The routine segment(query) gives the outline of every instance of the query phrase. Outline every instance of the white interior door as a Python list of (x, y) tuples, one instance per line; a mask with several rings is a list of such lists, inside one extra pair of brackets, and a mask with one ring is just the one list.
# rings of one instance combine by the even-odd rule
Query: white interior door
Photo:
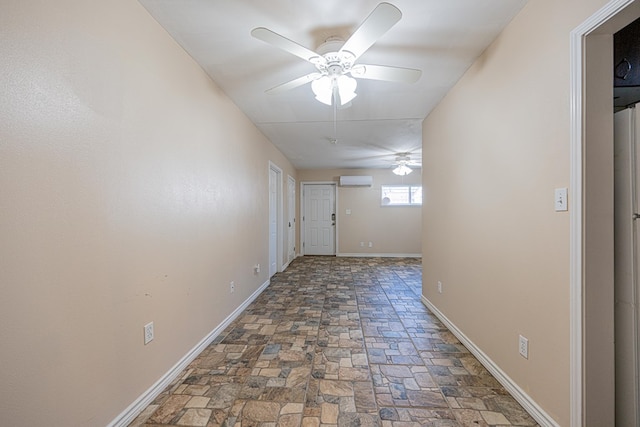
[(640, 185), (637, 172), (638, 158), (637, 140), (638, 108), (631, 108), (616, 113), (614, 118), (615, 200), (615, 220), (614, 224), (615, 242), (615, 283), (614, 287), (615, 303), (615, 363), (616, 425), (623, 426), (640, 427), (640, 411), (639, 404), (640, 392), (638, 375), (640, 371), (640, 366), (638, 338), (639, 325), (638, 306), (638, 274), (639, 258), (638, 243), (639, 220), (635, 218), (640, 211), (638, 204), (638, 192)]
[(304, 255), (335, 255), (335, 186), (328, 184), (310, 184), (304, 186), (304, 204), (305, 208), (304, 217), (304, 225), (305, 229), (304, 240)]
[(269, 173), (269, 277), (272, 277), (277, 271), (278, 225), (278, 182), (279, 176), (278, 171), (271, 167), (270, 166)]
[(287, 230), (288, 236), (288, 241), (287, 262), (291, 262), (295, 257), (295, 247), (296, 231), (295, 216), (296, 200), (295, 195), (296, 193), (295, 188), (296, 182), (294, 178), (288, 175), (288, 186), (287, 190), (288, 196), (288, 226)]

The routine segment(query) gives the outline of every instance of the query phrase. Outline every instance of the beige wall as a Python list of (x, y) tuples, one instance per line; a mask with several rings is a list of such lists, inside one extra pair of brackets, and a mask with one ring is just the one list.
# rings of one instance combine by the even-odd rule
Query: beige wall
[[(538, 0), (530, 2), (502, 34), (472, 67), (423, 123), (424, 190), (426, 203), (423, 207), (423, 294), (553, 418), (562, 426), (569, 426), (569, 217), (567, 212), (553, 212), (554, 188), (569, 187), (569, 33), (604, 4), (604, 0), (576, 1)], [(518, 334), (529, 338), (529, 360), (518, 355)], [(443, 281), (443, 294), (436, 292), (436, 281)]]
[[(320, 181), (325, 182), (338, 182), (341, 175), (369, 175), (373, 177), (373, 187), (338, 187), (337, 192), (338, 254), (377, 255), (418, 255), (422, 254), (421, 237), (421, 207), (382, 207), (380, 202), (381, 196), (381, 185), (392, 184), (421, 184), (421, 170), (417, 169), (408, 176), (400, 177), (392, 173), (391, 169), (334, 169), (332, 170), (298, 170), (298, 178), (300, 182)], [(374, 247), (368, 248), (368, 242), (372, 242)], [(351, 209), (351, 215), (346, 214), (347, 209)], [(361, 247), (359, 242), (365, 242), (365, 246)]]
[[(291, 165), (135, 0), (115, 0), (107, 2), (25, 0), (4, 2), (0, 18), (0, 241), (0, 412), (3, 425), (104, 426), (114, 419), (268, 279), (268, 160), (283, 168), (283, 176), (296, 175)], [(155, 341), (143, 346), (143, 325), (155, 321)], [(258, 276), (252, 271), (256, 262), (266, 266)], [(236, 282), (236, 293), (229, 295), (229, 281)]]

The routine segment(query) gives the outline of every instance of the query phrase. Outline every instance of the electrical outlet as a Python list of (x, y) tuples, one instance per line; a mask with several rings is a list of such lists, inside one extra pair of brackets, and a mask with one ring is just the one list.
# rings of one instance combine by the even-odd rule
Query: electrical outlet
[(235, 285), (234, 281), (231, 281), (230, 284), (230, 293), (234, 293), (235, 289)]
[(154, 338), (154, 324), (155, 323), (151, 322), (144, 326), (144, 344), (146, 345), (151, 342)]
[(360, 242), (360, 247), (364, 247), (364, 242)]
[(437, 283), (437, 288), (439, 293), (442, 293), (442, 283), (443, 282), (439, 281)]
[(372, 242), (368, 242), (368, 247), (371, 248), (373, 247), (373, 243)]
[(521, 335), (519, 335), (519, 351), (520, 355), (526, 359), (528, 359), (528, 339), (524, 337)]

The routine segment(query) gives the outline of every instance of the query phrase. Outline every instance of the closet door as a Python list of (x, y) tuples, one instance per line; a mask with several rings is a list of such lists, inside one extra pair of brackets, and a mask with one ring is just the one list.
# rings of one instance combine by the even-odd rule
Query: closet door
[(637, 144), (636, 127), (638, 112), (636, 108), (631, 108), (616, 113), (614, 119), (615, 203), (615, 357), (616, 371), (616, 426), (640, 427), (638, 374), (640, 370), (638, 354), (638, 332), (639, 328), (638, 303), (638, 275), (639, 261), (638, 240), (640, 227), (638, 193), (640, 186), (637, 173), (638, 157), (640, 150), (636, 149)]

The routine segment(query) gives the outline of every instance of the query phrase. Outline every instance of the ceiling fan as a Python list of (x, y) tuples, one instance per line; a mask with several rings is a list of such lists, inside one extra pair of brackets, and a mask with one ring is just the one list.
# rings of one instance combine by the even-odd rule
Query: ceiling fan
[(328, 105), (345, 105), (358, 95), (355, 92), (357, 84), (356, 78), (397, 82), (414, 83), (421, 77), (421, 70), (391, 66), (360, 64), (356, 62), (377, 40), (401, 19), (402, 13), (398, 8), (391, 4), (383, 2), (378, 5), (346, 41), (333, 36), (319, 46), (315, 52), (264, 27), (255, 28), (251, 32), (252, 36), (292, 54), (311, 63), (316, 67), (316, 71), (266, 90), (271, 94), (283, 92), (303, 85), (310, 82), (317, 100)]
[(394, 174), (404, 176), (410, 174), (413, 170), (408, 166), (414, 166), (421, 167), (421, 164), (417, 162), (411, 161), (410, 157), (408, 153), (398, 153), (395, 159), (394, 166), (397, 166), (392, 170)]

